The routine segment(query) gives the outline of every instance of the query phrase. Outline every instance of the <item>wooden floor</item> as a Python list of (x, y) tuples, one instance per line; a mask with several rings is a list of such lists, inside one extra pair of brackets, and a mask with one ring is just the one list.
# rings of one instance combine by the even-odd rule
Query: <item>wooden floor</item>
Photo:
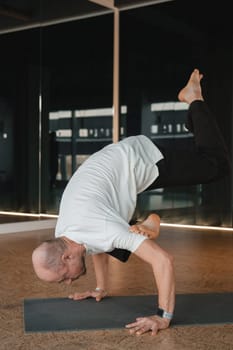
[[(8, 234), (0, 234), (0, 274), (1, 278), (0, 299), (0, 350), (58, 350), (62, 349), (69, 350), (83, 349), (88, 350), (121, 350), (136, 349), (145, 350), (151, 349), (166, 350), (198, 350), (233, 350), (233, 325), (192, 326), (178, 327), (172, 327), (153, 337), (148, 334), (141, 336), (130, 335), (126, 329), (116, 330), (42, 333), (24, 334), (23, 325), (23, 313), (22, 302), (24, 298), (39, 297), (61, 297), (66, 296), (76, 290), (80, 291), (95, 287), (95, 282), (92, 263), (90, 258), (87, 259), (88, 273), (72, 286), (49, 284), (39, 281), (34, 274), (31, 264), (31, 251), (43, 240), (53, 236), (53, 230), (43, 230), (26, 233)], [(229, 232), (217, 231), (207, 231), (184, 229), (178, 229), (162, 227), (159, 244), (173, 254), (175, 258), (175, 263), (177, 286), (177, 293), (192, 293), (233, 292), (233, 234)], [(111, 267), (109, 283), (109, 295), (135, 295), (150, 294), (157, 292), (150, 267), (146, 265), (135, 257), (132, 256), (127, 264), (121, 263), (111, 257)]]

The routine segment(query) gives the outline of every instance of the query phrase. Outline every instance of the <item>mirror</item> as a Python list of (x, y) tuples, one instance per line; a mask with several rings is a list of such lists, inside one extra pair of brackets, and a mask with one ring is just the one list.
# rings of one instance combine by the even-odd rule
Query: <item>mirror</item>
[(46, 213), (57, 213), (62, 192), (73, 173), (92, 153), (112, 142), (112, 125), (113, 49), (113, 14), (109, 14), (77, 21), (73, 21), (47, 27), (41, 28), (42, 76), (42, 137), (44, 150), (41, 163), (42, 177), (42, 203), (41, 212)]
[[(170, 1), (143, 7), (127, 10), (121, 12), (121, 35), (120, 40), (121, 66), (121, 103), (127, 106), (127, 116), (126, 131), (128, 136), (142, 133), (150, 137), (152, 141), (161, 147), (180, 148), (189, 148), (193, 141), (192, 135), (186, 130), (184, 123), (187, 112), (186, 107), (178, 103), (177, 95), (180, 88), (184, 86), (192, 70), (197, 67), (204, 73), (203, 88), (206, 100), (216, 117), (229, 149), (231, 152), (232, 114), (232, 42), (233, 30), (229, 6), (211, 5), (211, 17), (208, 13), (209, 9), (204, 10), (200, 1)], [(231, 209), (231, 175), (229, 177), (210, 184), (162, 189), (146, 192), (139, 196), (138, 207), (139, 212), (155, 211), (159, 213), (163, 222), (198, 225), (223, 226), (232, 226)], [(190, 11), (190, 9), (202, 9), (197, 15), (196, 11)]]
[(17, 3), (5, 1), (4, 6), (0, 6), (0, 41), (2, 52), (0, 59), (1, 66), (0, 109), (0, 197), (1, 201), (0, 210), (15, 213), (13, 218), (1, 214), (2, 222), (39, 219), (36, 217), (19, 217), (16, 213), (28, 213), (32, 214), (48, 213), (57, 214), (61, 194), (66, 183), (76, 168), (90, 154), (104, 145), (112, 141), (112, 79), (113, 16), (110, 10), (87, 0), (72, 1), (68, 3), (62, 0), (53, 3), (42, 1)]
[[(88, 0), (72, 1), (59, 0), (54, 4), (44, 1), (26, 1), (22, 3), (6, 0), (0, 8), (1, 79), (0, 94), (0, 210), (35, 214), (46, 213), (57, 214), (61, 193), (74, 170), (91, 154), (112, 141), (113, 31), (113, 14), (111, 10)], [(203, 9), (202, 1), (138, 1), (120, 0), (113, 2), (120, 10), (120, 138), (127, 136), (143, 133), (159, 144), (167, 144), (171, 147), (188, 147), (192, 139), (183, 126), (186, 111), (176, 104), (178, 89), (186, 83), (187, 78), (194, 67), (199, 67), (204, 74), (203, 87), (206, 99), (216, 117), (230, 151), (232, 139), (232, 41), (233, 31), (229, 5), (220, 6), (216, 4), (211, 4), (211, 17), (207, 9)], [(138, 202), (139, 210), (144, 211), (157, 210), (165, 222), (225, 226), (232, 226), (231, 203), (232, 193), (231, 176), (223, 180), (210, 184), (153, 191), (141, 195)], [(197, 16), (189, 7), (202, 9)]]

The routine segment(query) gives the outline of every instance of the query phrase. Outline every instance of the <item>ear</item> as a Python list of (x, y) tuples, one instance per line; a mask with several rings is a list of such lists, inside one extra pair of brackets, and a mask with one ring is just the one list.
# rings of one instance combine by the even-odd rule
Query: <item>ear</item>
[(65, 251), (63, 255), (61, 257), (62, 262), (65, 263), (70, 259), (72, 258), (72, 254), (68, 251)]

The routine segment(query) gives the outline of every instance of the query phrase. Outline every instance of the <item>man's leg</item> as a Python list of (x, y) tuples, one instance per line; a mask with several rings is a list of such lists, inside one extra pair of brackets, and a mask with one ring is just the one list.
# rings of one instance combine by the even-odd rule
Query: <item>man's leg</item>
[(187, 127), (194, 135), (194, 145), (193, 150), (173, 150), (166, 149), (162, 150), (165, 158), (158, 163), (159, 173), (159, 177), (148, 189), (171, 186), (188, 185), (193, 185), (203, 183), (208, 183), (224, 176), (230, 171), (230, 161), (226, 146), (215, 119), (209, 110), (202, 96), (200, 83), (202, 76), (198, 70), (194, 70), (186, 86), (180, 92), (178, 96), (179, 100), (190, 104), (187, 119)]
[[(180, 92), (178, 96), (179, 100), (188, 103), (190, 106), (187, 118), (187, 127), (194, 135), (194, 146), (191, 151), (185, 150), (173, 150), (160, 149), (165, 157), (158, 164), (159, 172), (159, 176), (151, 186), (146, 190), (171, 186), (188, 185), (192, 185), (211, 182), (221, 177), (230, 172), (230, 162), (227, 148), (215, 120), (204, 101), (202, 94), (200, 82), (202, 77), (198, 70), (194, 70), (186, 86)], [(131, 253), (129, 251), (121, 249), (116, 249), (109, 254), (124, 262), (127, 261)]]

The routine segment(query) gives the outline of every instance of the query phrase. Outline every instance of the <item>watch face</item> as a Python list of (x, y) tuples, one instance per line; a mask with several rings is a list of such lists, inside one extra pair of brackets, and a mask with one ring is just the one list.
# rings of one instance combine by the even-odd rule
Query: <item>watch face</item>
[(163, 317), (164, 311), (163, 309), (159, 308), (157, 310), (157, 315), (161, 317)]

